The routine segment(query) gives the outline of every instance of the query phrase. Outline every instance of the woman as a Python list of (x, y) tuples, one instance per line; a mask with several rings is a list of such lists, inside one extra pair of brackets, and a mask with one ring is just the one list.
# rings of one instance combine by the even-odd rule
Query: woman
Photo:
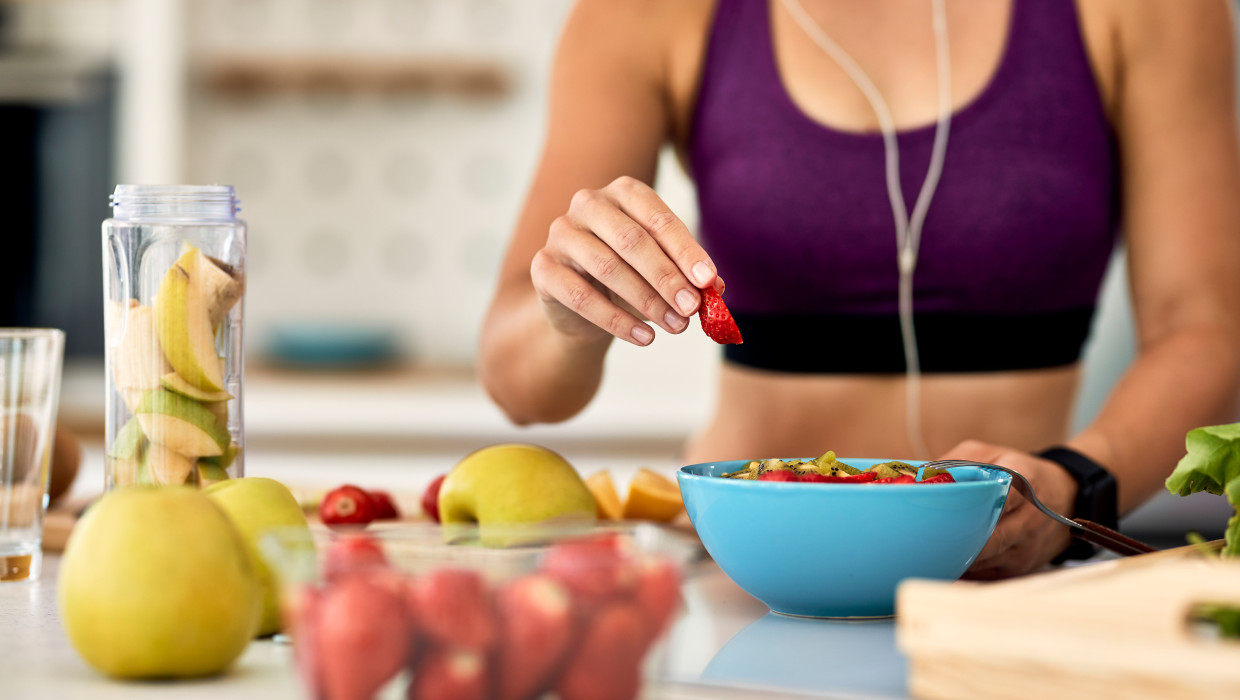
[[(566, 24), (554, 69), (547, 144), (481, 335), (480, 372), (491, 396), (516, 423), (565, 420), (585, 408), (599, 386), (605, 354), (613, 338), (648, 346), (658, 329), (684, 333), (707, 285), (724, 288), (746, 343), (728, 348), (719, 375), (719, 402), (711, 422), (685, 446), (685, 462), (778, 455), (944, 456), (1001, 463), (1025, 473), (1045, 503), (1061, 512), (1098, 517), (1089, 504), (1128, 513), (1157, 492), (1181, 453), (1188, 428), (1234, 420), (1240, 388), (1240, 166), (1235, 129), (1232, 24), (1227, 0), (1173, 3), (1120, 0), (948, 0), (944, 17), (950, 49), (950, 133), (942, 173), (927, 213), (912, 285), (922, 372), (918, 402), (927, 454), (916, 454), (917, 431), (905, 431), (909, 379), (900, 345), (897, 255), (876, 111), (852, 77), (812, 34), (819, 29), (853, 58), (888, 105), (899, 136), (899, 180), (910, 210), (926, 175), (940, 110), (931, 0), (630, 0), (580, 0)], [(1069, 436), (1070, 409), (1080, 376), (1080, 350), (1118, 230), (1126, 245), (1140, 352), (1091, 426)], [(989, 579), (1032, 571), (1064, 552), (1070, 535), (1016, 495), (970, 575)], [(701, 245), (650, 188), (660, 147), (670, 140), (697, 184), (702, 220)], [(1040, 457), (1053, 444), (1069, 448)]]

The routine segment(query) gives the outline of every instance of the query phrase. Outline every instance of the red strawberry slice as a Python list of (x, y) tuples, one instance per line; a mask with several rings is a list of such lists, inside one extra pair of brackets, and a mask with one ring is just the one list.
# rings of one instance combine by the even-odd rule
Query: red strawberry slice
[(860, 483), (876, 481), (877, 477), (877, 473), (872, 471), (864, 471), (857, 474), (851, 475), (847, 477), (842, 477), (850, 481)]
[(407, 625), (403, 601), (396, 595), (359, 577), (350, 577), (331, 587), (326, 593), (319, 606), (317, 637), (318, 666), (326, 696), (335, 700), (362, 700), (372, 697), (402, 669), (407, 657), (411, 635)]
[(703, 330), (708, 337), (720, 344), (739, 344), (743, 342), (741, 334), (730, 312), (723, 301), (719, 292), (713, 286), (701, 290), (702, 298), (699, 315)]
[(612, 603), (600, 610), (588, 623), (584, 634), (555, 685), (556, 694), (563, 700), (631, 700), (637, 696), (641, 683), (640, 667), (649, 633), (634, 602), (622, 601)]
[(948, 473), (941, 473), (922, 480), (920, 483), (926, 484), (933, 483), (954, 483), (955, 479)]
[(392, 497), (388, 492), (380, 490), (369, 490), (368, 495), (372, 503), (375, 520), (401, 519), (400, 513)]
[(437, 523), (440, 522), (438, 503), (438, 497), (443, 482), (446, 477), (446, 473), (433, 479), (424, 492), (421, 499), (421, 506), (430, 519)]
[(319, 516), (323, 523), (331, 527), (359, 525), (365, 526), (375, 518), (374, 505), (366, 491), (356, 486), (346, 484), (329, 491), (320, 503)]
[(680, 602), (680, 574), (675, 564), (667, 558), (648, 558), (642, 562), (634, 598), (643, 614), (648, 634), (648, 643), (655, 641), (666, 631)]
[(439, 569), (412, 580), (407, 587), (407, 601), (413, 609), (413, 619), (418, 620), (421, 630), (429, 637), (446, 645), (464, 649), (487, 650), (496, 638), (496, 622), (492, 604), (484, 581), (477, 572), (461, 569)]
[(418, 664), (406, 693), (407, 700), (485, 700), (487, 693), (487, 673), (485, 656), (477, 650), (439, 650), (428, 655)]
[(568, 649), (573, 630), (573, 611), (569, 591), (555, 579), (547, 575), (536, 574), (511, 581), (496, 594), (500, 622), (497, 661), (497, 700), (525, 700), (540, 696), (548, 690), (553, 680), (552, 674), (558, 667)]
[(757, 480), (764, 481), (789, 482), (798, 481), (798, 476), (792, 470), (786, 469), (780, 469), (778, 470), (772, 470), (764, 472), (757, 477)]
[(916, 483), (916, 479), (914, 476), (907, 474), (902, 474), (895, 477), (876, 479), (870, 483), (889, 484)]
[(327, 548), (324, 560), (324, 579), (330, 583), (340, 580), (352, 574), (386, 568), (389, 563), (382, 547), (374, 538), (364, 535), (337, 536)]
[(634, 557), (633, 546), (628, 539), (618, 535), (602, 536), (563, 541), (554, 545), (542, 559), (541, 569), (561, 582), (572, 592), (575, 601), (590, 607), (627, 594), (635, 587), (637, 579), (637, 562)]

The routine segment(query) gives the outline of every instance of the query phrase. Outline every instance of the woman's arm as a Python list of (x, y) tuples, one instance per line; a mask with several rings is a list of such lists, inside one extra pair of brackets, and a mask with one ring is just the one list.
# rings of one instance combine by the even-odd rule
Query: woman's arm
[[(714, 267), (683, 224), (650, 190), (660, 149), (668, 139), (671, 122), (666, 73), (670, 26), (663, 1), (581, 0), (573, 10), (564, 30), (553, 70), (547, 136), (541, 161), (502, 267), (499, 283), (482, 328), (478, 366), (484, 387), (510, 418), (520, 424), (566, 420), (585, 407), (597, 391), (607, 348), (614, 336), (642, 346), (653, 340), (653, 330), (634, 311), (671, 333), (682, 332), (699, 299), (696, 288), (714, 280)], [(691, 271), (705, 261), (707, 274), (700, 284)]]
[(1130, 279), (1138, 337), (1138, 355), (1090, 426), (1070, 441), (1069, 445), (1111, 469), (1119, 482), (1120, 514), (1129, 512), (1157, 492), (1184, 451), (1184, 434), (1193, 427), (1235, 421), (1240, 400), (1240, 150), (1238, 146), (1232, 15), (1227, 0), (1196, 0), (1182, 3), (1141, 2), (1126, 4), (1119, 35), (1122, 68), (1116, 123), (1122, 153), (1121, 172)]
[[(1240, 400), (1240, 148), (1237, 144), (1232, 20), (1227, 0), (1195, 0), (1175, 3), (1125, 0), (1115, 3), (1120, 57), (1115, 120), (1120, 145), (1123, 212), (1139, 352), (1093, 422), (1067, 444), (1109, 469), (1117, 480), (1120, 514), (1128, 513), (1159, 491), (1184, 451), (1184, 435), (1191, 428), (1235, 420)], [(1013, 493), (991, 540), (967, 573), (972, 578), (1003, 578), (1041, 568), (1068, 545), (1069, 533)], [(967, 440), (944, 456), (1003, 464), (1018, 470), (1032, 481), (1041, 501), (1061, 512), (1072, 513), (1077, 484), (1063, 468), (1021, 450)]]

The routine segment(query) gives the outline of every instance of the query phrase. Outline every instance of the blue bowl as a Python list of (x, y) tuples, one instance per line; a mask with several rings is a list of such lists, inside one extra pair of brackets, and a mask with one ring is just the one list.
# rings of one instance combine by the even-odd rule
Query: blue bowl
[[(949, 469), (957, 484), (858, 484), (769, 482), (720, 478), (721, 474), (741, 469), (750, 459), (682, 466), (677, 475), (686, 510), (707, 552), (735, 583), (779, 614), (828, 618), (890, 617), (894, 612), (896, 587), (906, 578), (954, 580), (966, 571), (990, 537), (1003, 509), (1011, 479), (1007, 473), (976, 467), (957, 467)], [(841, 458), (842, 462), (862, 469), (888, 460)]]

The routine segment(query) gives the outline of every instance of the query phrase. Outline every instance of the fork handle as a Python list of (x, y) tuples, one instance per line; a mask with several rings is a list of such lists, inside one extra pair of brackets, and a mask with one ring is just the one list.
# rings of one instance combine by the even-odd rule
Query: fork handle
[(1124, 556), (1130, 556), (1157, 551), (1154, 547), (1095, 522), (1084, 519), (1074, 519), (1081, 529), (1072, 528), (1072, 534), (1076, 537)]

